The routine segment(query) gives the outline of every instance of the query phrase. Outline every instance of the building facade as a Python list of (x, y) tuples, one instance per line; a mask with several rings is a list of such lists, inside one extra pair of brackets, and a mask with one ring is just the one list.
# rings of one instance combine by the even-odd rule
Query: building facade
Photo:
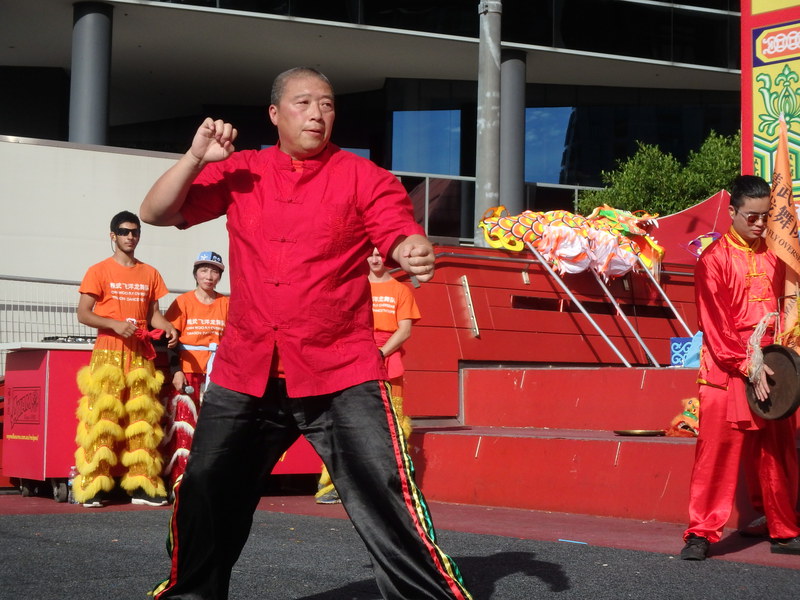
[[(81, 6), (108, 11), (111, 33), (107, 145), (181, 153), (197, 121), (209, 113), (235, 122), (241, 133), (240, 148), (274, 144), (275, 135), (264, 114), (270, 78), (285, 68), (301, 63), (318, 67), (331, 76), (338, 94), (336, 141), (342, 146), (358, 149), (383, 166), (397, 171), (471, 177), (475, 175), (475, 128), (478, 72), (479, 2), (459, 0), (437, 2), (342, 0), (335, 2), (235, 0), (125, 1), (74, 3), (64, 0), (7, 0), (1, 27), (11, 43), (0, 51), (0, 71), (19, 93), (5, 95), (0, 116), (0, 134), (69, 141), (70, 74), (75, 73), (73, 15)], [(739, 129), (739, 2), (734, 0), (687, 0), (681, 3), (632, 0), (505, 0), (502, 4), (502, 50), (520, 55), (525, 64), (524, 113), (525, 148), (524, 179), (529, 184), (599, 186), (601, 170), (609, 170), (636, 150), (636, 141), (654, 144), (682, 159), (712, 131), (728, 135)], [(539, 208), (558, 201), (556, 193)]]

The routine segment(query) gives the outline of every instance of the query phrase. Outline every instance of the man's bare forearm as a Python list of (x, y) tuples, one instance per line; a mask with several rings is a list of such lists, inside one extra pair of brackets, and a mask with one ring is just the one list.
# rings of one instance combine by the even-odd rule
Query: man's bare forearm
[(200, 172), (203, 166), (201, 162), (189, 152), (187, 152), (154, 183), (144, 199), (140, 208), (140, 217), (146, 223), (159, 226), (168, 226), (181, 224), (184, 220), (180, 212), (191, 184)]

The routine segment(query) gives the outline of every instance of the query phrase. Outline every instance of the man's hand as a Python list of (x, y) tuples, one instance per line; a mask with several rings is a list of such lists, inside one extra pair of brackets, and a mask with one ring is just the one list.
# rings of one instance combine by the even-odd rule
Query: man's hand
[(418, 281), (422, 283), (430, 281), (433, 277), (434, 271), (435, 256), (433, 247), (429, 240), (424, 236), (415, 234), (407, 237), (396, 246), (392, 253), (392, 258), (408, 273), (417, 277)]
[(768, 366), (764, 364), (758, 380), (753, 383), (757, 399), (761, 402), (767, 401), (769, 395), (770, 389), (767, 379), (767, 376), (773, 375), (774, 371)]
[(124, 338), (130, 338), (135, 332), (137, 328), (136, 324), (129, 321), (115, 321), (111, 326), (111, 327), (115, 333)]
[(165, 334), (168, 341), (167, 345), (169, 349), (177, 346), (179, 339), (179, 334), (175, 327), (168, 323), (164, 328)]
[(235, 150), (233, 143), (239, 133), (232, 125), (221, 120), (214, 120), (209, 117), (205, 119), (194, 136), (189, 153), (197, 162), (199, 166), (212, 162), (217, 162), (228, 158)]
[(145, 223), (161, 226), (181, 225), (186, 222), (180, 212), (192, 183), (207, 163), (220, 161), (229, 157), (235, 150), (233, 143), (238, 133), (232, 125), (221, 120), (206, 118), (197, 130), (189, 150), (155, 182), (144, 198), (140, 208), (140, 217)]
[(186, 385), (187, 381), (185, 374), (181, 371), (177, 371), (173, 376), (172, 382), (174, 389), (180, 393), (183, 393), (184, 387)]

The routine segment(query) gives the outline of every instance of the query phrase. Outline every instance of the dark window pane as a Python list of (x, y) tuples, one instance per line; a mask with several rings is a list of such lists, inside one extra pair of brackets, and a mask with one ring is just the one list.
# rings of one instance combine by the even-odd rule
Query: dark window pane
[(362, 3), (364, 23), (368, 25), (474, 37), (478, 37), (478, 3), (461, 0), (449, 0), (434, 2), (427, 0), (382, 1), (377, 0), (369, 0)]
[(553, 35), (554, 31), (553, 20), (554, 0), (533, 0), (517, 2), (504, 2), (502, 9), (502, 41), (545, 46), (556, 46)]
[(342, 22), (359, 23), (360, 14), (359, 14), (361, 2), (358, 0), (326, 0), (324, 3), (317, 0), (291, 0), (290, 5), (290, 16)]
[(726, 68), (739, 68), (739, 19), (736, 17), (676, 10), (674, 21), (674, 62), (704, 65)]
[(530, 183), (525, 185), (525, 204), (526, 210), (541, 212), (556, 210), (565, 210), (571, 212), (575, 212), (575, 193), (573, 189), (559, 188), (551, 188)]
[(557, 13), (555, 26), (565, 47), (571, 49), (630, 56), (660, 60), (671, 60), (671, 24), (672, 12), (669, 8), (656, 6), (622, 3), (612, 0), (564, 0), (562, 9)]

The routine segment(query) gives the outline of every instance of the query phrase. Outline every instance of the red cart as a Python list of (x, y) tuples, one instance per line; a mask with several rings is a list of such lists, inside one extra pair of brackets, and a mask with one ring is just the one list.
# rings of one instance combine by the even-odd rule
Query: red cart
[(6, 361), (2, 467), (3, 475), (19, 481), (22, 496), (30, 495), (42, 487), (51, 486), (55, 501), (66, 502), (68, 493), (67, 480), (76, 445), (74, 441), (77, 423), (75, 412), (80, 394), (76, 381), (77, 370), (89, 364), (93, 343), (37, 343), (21, 342), (1, 345), (3, 350), (10, 350)]
[[(54, 499), (59, 502), (66, 502), (68, 495), (67, 483), (70, 467), (74, 464), (75, 436), (77, 421), (75, 414), (80, 393), (76, 381), (77, 371), (90, 362), (93, 343), (22, 343), (0, 344), (0, 349), (10, 350), (6, 362), (5, 405), (3, 429), (2, 475), (18, 481), (22, 495), (27, 496), (51, 487)], [(274, 474), (308, 474), (321, 472), (322, 462), (308, 442), (302, 436), (280, 460), (273, 471)]]

